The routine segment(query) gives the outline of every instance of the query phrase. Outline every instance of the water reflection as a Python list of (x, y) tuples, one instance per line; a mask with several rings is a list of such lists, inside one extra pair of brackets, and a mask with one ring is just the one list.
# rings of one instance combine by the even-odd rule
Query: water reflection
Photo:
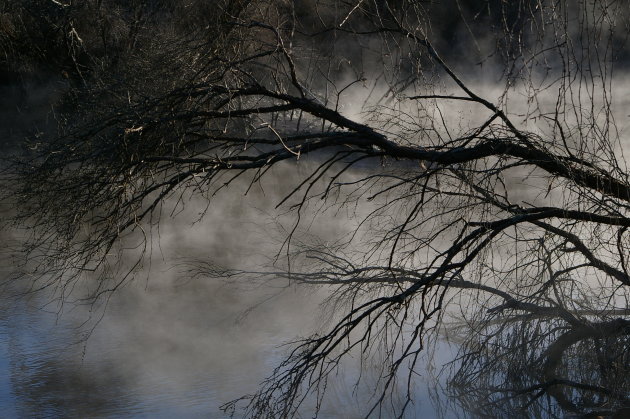
[[(226, 417), (219, 408), (223, 403), (256, 390), (259, 384), (279, 363), (286, 350), (278, 345), (315, 330), (320, 319), (318, 303), (325, 295), (309, 287), (260, 289), (201, 280), (179, 282), (175, 270), (166, 268), (174, 262), (167, 260), (151, 269), (156, 272), (148, 283), (133, 282), (113, 296), (106, 307), (78, 306), (66, 307), (60, 317), (43, 294), (27, 299), (3, 298), (0, 303), (0, 363), (3, 378), (0, 385), (0, 417)], [(330, 385), (328, 400), (319, 415), (324, 418), (359, 418), (366, 401), (361, 392), (370, 388), (369, 368), (364, 373), (365, 389), (354, 388), (359, 367), (350, 360)], [(408, 417), (457, 417), (452, 411), (437, 412), (430, 400), (430, 391), (436, 392), (436, 383), (423, 375), (415, 385), (416, 402)], [(444, 362), (453, 354), (442, 351)], [(90, 331), (90, 337), (84, 341), (85, 333)]]
[[(263, 283), (218, 280), (200, 277), (192, 278), (181, 263), (182, 257), (201, 257), (209, 253), (223, 265), (256, 264), (256, 241), (251, 226), (240, 222), (247, 214), (224, 211), (221, 225), (206, 229), (190, 228), (189, 219), (172, 220), (161, 227), (161, 250), (136, 278), (99, 305), (58, 305), (42, 292), (27, 298), (14, 298), (5, 288), (0, 299), (0, 417), (226, 417), (220, 410), (221, 404), (258, 389), (258, 385), (279, 363), (288, 350), (278, 345), (317, 330), (322, 325), (319, 304), (326, 296), (326, 289), (291, 285), (285, 279)], [(612, 414), (627, 406), (627, 393), (610, 398), (601, 391), (571, 391), (571, 386), (551, 386), (543, 368), (554, 343), (573, 330), (595, 326), (599, 334), (605, 323), (628, 313), (598, 309), (598, 300), (610, 305), (607, 297), (612, 291), (587, 281), (579, 287), (576, 282), (554, 274), (550, 266), (539, 267), (531, 255), (534, 292), (523, 288), (524, 271), (517, 279), (521, 282), (503, 284), (518, 300), (488, 299), (484, 293), (465, 296), (469, 287), (452, 280), (453, 294), (462, 296), (454, 305), (454, 312), (467, 311), (461, 330), (452, 329), (453, 345), (436, 342), (437, 334), (426, 337), (437, 346), (423, 359), (429, 370), (457, 358), (455, 352), (459, 347), (461, 359), (452, 366), (452, 375), (442, 374), (435, 379), (420, 366), (413, 382), (414, 405), (406, 417), (553, 417), (579, 410)], [(608, 336), (602, 334), (568, 346), (551, 372), (563, 379), (620, 391), (628, 388), (628, 333), (626, 322)], [(354, 387), (360, 370), (359, 359), (350, 357), (328, 389), (327, 402), (319, 413), (322, 418), (360, 418), (380, 376), (370, 377), (370, 366), (362, 365), (362, 387)], [(449, 378), (455, 378), (449, 391), (455, 397), (447, 399), (442, 389)], [(627, 307), (625, 298), (615, 306)], [(548, 279), (539, 269), (550, 271)]]
[[(256, 302), (261, 296), (244, 290), (203, 283), (188, 283), (184, 287), (165, 282), (148, 286), (132, 285), (112, 299), (100, 322), (86, 341), (80, 339), (91, 326), (81, 324), (89, 315), (95, 322), (98, 309), (79, 307), (57, 319), (56, 314), (40, 309), (44, 296), (25, 301), (2, 300), (1, 347), (0, 358), (4, 369), (1, 402), (4, 417), (106, 417), (121, 416), (172, 417), (176, 415), (195, 416), (219, 415), (219, 404), (255, 389), (257, 384), (274, 364), (279, 353), (278, 344), (291, 338), (302, 328), (309, 326), (309, 311), (316, 308), (303, 296), (292, 292), (276, 297), (275, 304), (261, 309), (237, 324), (233, 320), (246, 308)], [(295, 300), (299, 301), (300, 315), (284, 316), (287, 310), (294, 309)]]

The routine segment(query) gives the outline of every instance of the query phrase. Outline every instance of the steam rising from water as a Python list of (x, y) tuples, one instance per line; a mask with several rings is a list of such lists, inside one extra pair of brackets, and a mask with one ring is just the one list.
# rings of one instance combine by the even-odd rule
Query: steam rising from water
[[(259, 213), (251, 207), (231, 205), (239, 201), (240, 195), (213, 209), (204, 223), (192, 224), (201, 203), (188, 205), (186, 213), (161, 225), (159, 245), (137, 278), (112, 296), (107, 303), (96, 306), (67, 305), (58, 319), (59, 307), (50, 303), (46, 294), (40, 294), (28, 300), (2, 299), (0, 347), (4, 381), (0, 405), (4, 406), (4, 416), (124, 416), (171, 417), (179, 415), (219, 415), (218, 405), (257, 389), (258, 384), (275, 366), (284, 350), (277, 347), (303, 331), (313, 329), (318, 297), (309, 290), (287, 287), (285, 282), (269, 287), (233, 284), (199, 278), (192, 280), (182, 273), (182, 258), (209, 257), (227, 266), (249, 259), (249, 266), (264, 252), (250, 230)], [(85, 342), (82, 338), (91, 329), (91, 334)]]
[[(269, 233), (278, 227), (271, 215), (276, 213), (274, 206), (290, 188), (283, 180), (295, 176), (291, 167), (276, 170), (243, 199), (244, 185), (231, 189), (212, 204), (202, 220), (198, 222), (207, 204), (201, 199), (187, 202), (183, 213), (174, 218), (164, 217), (158, 231), (154, 230), (150, 259), (135, 279), (99, 306), (65, 306), (58, 318), (60, 307), (50, 303), (49, 296), (41, 294), (27, 300), (3, 299), (0, 303), (0, 366), (5, 377), (0, 386), (0, 416), (143, 416), (148, 417), (219, 416), (219, 404), (256, 390), (260, 381), (276, 367), (287, 349), (277, 346), (321, 327), (318, 303), (328, 295), (326, 290), (293, 286), (284, 280), (261, 283), (242, 283), (189, 277), (181, 263), (197, 259), (207, 259), (229, 268), (258, 269), (277, 253), (280, 242), (270, 240)], [(341, 378), (330, 393), (340, 396), (321, 417), (351, 417), (359, 411), (358, 403), (346, 406), (353, 393), (351, 372), (346, 379)], [(323, 241), (353, 230), (346, 217), (331, 216), (331, 212), (318, 215), (318, 223), (303, 223)], [(352, 104), (364, 104), (367, 88), (348, 89), (346, 107), (340, 110), (349, 117), (361, 120), (363, 108)], [(459, 122), (461, 132), (471, 128), (482, 117), (467, 107), (448, 104), (455, 117), (445, 119)], [(507, 186), (515, 193), (524, 189), (522, 173), (514, 173)], [(475, 89), (492, 99), (501, 95), (486, 85)], [(297, 163), (297, 171), (309, 173), (308, 160)], [(419, 417), (428, 403), (423, 403), (416, 411)], [(524, 196), (530, 202), (536, 197)], [(526, 110), (513, 110), (525, 114)]]
[[(279, 167), (243, 198), (247, 183), (241, 182), (207, 206), (207, 201), (199, 197), (184, 201), (183, 207), (174, 200), (166, 204), (159, 228), (153, 229), (149, 256), (135, 278), (114, 294), (94, 305), (66, 304), (61, 306), (44, 292), (27, 299), (4, 298), (0, 302), (0, 367), (5, 378), (0, 387), (0, 403), (3, 416), (100, 417), (222, 417), (221, 404), (257, 390), (261, 381), (271, 373), (290, 349), (283, 344), (326, 328), (320, 304), (329, 294), (329, 289), (295, 285), (284, 279), (250, 282), (192, 277), (188, 271), (191, 261), (208, 260), (226, 268), (260, 270), (276, 256), (287, 229), (291, 227), (294, 214), (278, 219), (270, 215), (279, 212), (273, 208), (290, 187), (281, 180), (297, 171), (309, 172), (311, 163), (306, 159), (291, 167)], [(349, 359), (330, 386), (330, 398), (319, 417), (359, 417), (367, 402), (361, 393), (370, 394), (377, 375), (371, 378), (368, 366), (363, 378), (367, 387), (354, 387), (360, 367)], [(319, 214), (316, 222), (309, 224), (309, 214), (305, 214), (307, 231), (323, 242), (341, 237), (355, 229), (355, 222), (332, 209)], [(415, 414), (419, 417), (435, 416), (428, 393), (431, 384), (419, 378)], [(176, 217), (169, 217), (171, 211), (179, 212)], [(354, 211), (368, 212), (366, 207)]]
[[(221, 417), (220, 404), (257, 390), (259, 384), (278, 365), (289, 348), (281, 345), (324, 328), (319, 304), (329, 293), (326, 289), (294, 285), (283, 279), (252, 282), (192, 277), (188, 271), (191, 261), (208, 260), (227, 268), (261, 270), (263, 265), (269, 265), (281, 246), (281, 240), (273, 241), (274, 229), (291, 227), (293, 214), (280, 221), (268, 214), (278, 213), (274, 208), (289, 186), (280, 181), (297, 168), (280, 167), (245, 199), (242, 194), (248, 184), (243, 182), (213, 201), (209, 208), (205, 199), (197, 198), (179, 204), (173, 201), (166, 204), (159, 228), (153, 229), (149, 256), (135, 278), (112, 295), (92, 306), (66, 302), (62, 307), (44, 292), (25, 299), (14, 299), (5, 294), (0, 303), (0, 366), (4, 378), (0, 387), (1, 416), (102, 417), (128, 416), (141, 417)], [(345, 374), (341, 369), (338, 382), (331, 383), (331, 403), (322, 411), (321, 417), (355, 417), (362, 409), (361, 400), (354, 400), (354, 380), (359, 366), (351, 365)], [(322, 240), (333, 239), (353, 230), (354, 226), (343, 215), (332, 216), (325, 213), (309, 229)], [(312, 169), (308, 160), (299, 162), (297, 170), (307, 172)], [(179, 212), (175, 218), (169, 216), (171, 210)], [(10, 260), (2, 262), (9, 270)], [(280, 239), (287, 231), (281, 231), (277, 235)]]

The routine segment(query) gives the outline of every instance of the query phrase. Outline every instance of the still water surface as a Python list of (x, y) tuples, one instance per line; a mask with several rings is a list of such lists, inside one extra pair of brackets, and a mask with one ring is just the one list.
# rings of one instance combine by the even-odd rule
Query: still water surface
[[(210, 258), (221, 266), (255, 269), (268, 262), (269, 244), (270, 226), (260, 222), (278, 201), (268, 193), (256, 198), (257, 207), (244, 205), (241, 194), (228, 194), (216, 205), (206, 208), (204, 223), (196, 223), (202, 204), (188, 203), (187, 212), (161, 223), (150, 261), (132, 282), (112, 295), (105, 306), (65, 304), (62, 308), (43, 292), (30, 298), (14, 298), (5, 289), (0, 295), (0, 417), (76, 418), (83, 417), (114, 418), (118, 417), (165, 418), (226, 417), (219, 408), (222, 404), (255, 391), (259, 383), (273, 371), (289, 348), (281, 344), (309, 335), (325, 326), (320, 304), (327, 291), (318, 288), (288, 287), (284, 283), (256, 284), (201, 278), (193, 279), (178, 267), (185, 260)], [(329, 388), (329, 403), (319, 416), (323, 418), (357, 418), (369, 402), (353, 392), (357, 369), (350, 365)], [(414, 407), (409, 417), (429, 418), (454, 416), (435, 409), (428, 396), (435, 382), (418, 377)], [(353, 227), (342, 217), (327, 217), (318, 226), (318, 237), (331, 237)], [(0, 275), (6, 278), (16, 264), (3, 256), (0, 261)], [(452, 360), (453, 352), (439, 350), (439, 362)]]
[[(26, 301), (2, 300), (0, 330), (0, 417), (224, 417), (219, 407), (223, 403), (255, 390), (257, 385), (277, 364), (285, 350), (277, 345), (308, 332), (317, 316), (317, 295), (291, 290), (258, 307), (239, 321), (234, 320), (261, 297), (260, 292), (210, 284), (189, 282), (185, 284), (163, 283), (158, 286), (131, 285), (112, 299), (103, 317), (87, 340), (82, 339), (89, 325), (81, 325), (91, 315), (89, 307), (75, 307), (59, 317), (43, 304), (42, 297)], [(359, 407), (342, 380), (332, 388), (332, 401), (321, 417), (358, 418)], [(420, 400), (412, 417), (438, 417), (429, 400)]]

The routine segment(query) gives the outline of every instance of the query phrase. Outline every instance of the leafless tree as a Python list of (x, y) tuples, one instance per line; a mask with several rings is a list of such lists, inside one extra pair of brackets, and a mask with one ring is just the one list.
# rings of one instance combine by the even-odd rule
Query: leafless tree
[[(316, 411), (324, 400), (327, 380), (347, 355), (381, 356), (380, 378), (365, 416), (403, 416), (415, 398), (411, 388), (418, 359), (428, 341), (441, 331), (456, 339), (462, 355), (454, 364), (450, 388), (470, 410), (499, 415), (517, 407), (532, 415), (588, 414), (609, 415), (628, 407), (628, 284), (628, 241), (630, 185), (624, 154), (620, 89), (624, 89), (625, 45), (629, 7), (624, 2), (552, 1), (329, 1), (269, 2), (228, 2), (216, 11), (217, 30), (165, 30), (158, 35), (132, 30), (134, 51), (112, 69), (78, 76), (86, 81), (68, 90), (72, 111), (60, 117), (60, 133), (52, 138), (34, 138), (26, 155), (10, 166), (11, 192), (23, 208), (14, 220), (30, 228), (27, 253), (37, 275), (31, 277), (33, 290), (54, 286), (63, 298), (90, 270), (116, 281), (99, 281), (89, 297), (106, 295), (129, 279), (134, 267), (115, 270), (129, 245), (157, 223), (166, 198), (183, 199), (190, 193), (218, 200), (239, 177), (254, 186), (274, 167), (314, 167), (310, 174), (298, 179), (278, 205), (292, 209), (296, 220), (279, 251), (289, 260), (259, 272), (236, 271), (201, 264), (195, 272), (211, 276), (284, 277), (299, 282), (329, 285), (336, 290), (330, 302), (342, 310), (324, 333), (300, 340), (256, 394), (246, 399), (245, 410), (251, 417), (292, 417), (307, 400), (314, 400)], [(297, 240), (302, 220), (322, 199), (327, 205), (350, 208), (360, 222), (353, 236), (334, 245), (314, 246)], [(408, 390), (400, 404), (390, 403), (399, 382)], [(456, 326), (451, 325), (449, 307), (458, 307)]]

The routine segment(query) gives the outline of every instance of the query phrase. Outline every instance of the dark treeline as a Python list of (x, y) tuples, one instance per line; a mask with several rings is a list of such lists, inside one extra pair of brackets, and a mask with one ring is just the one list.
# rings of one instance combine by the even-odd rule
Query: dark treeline
[[(164, 50), (176, 44), (207, 41), (216, 42), (228, 33), (231, 25), (248, 6), (253, 1), (136, 0), (132, 1), (98, 0), (75, 1), (27, 0), (17, 2), (5, 0), (0, 4), (0, 83), (3, 87), (25, 87), (30, 83), (54, 80), (65, 81), (73, 86), (98, 82), (101, 77), (119, 78), (121, 82), (137, 76), (136, 72), (150, 73), (161, 69), (149, 67), (151, 60), (162, 60), (167, 56)], [(472, 0), (456, 0), (436, 2), (421, 2), (424, 13), (421, 17), (443, 55), (467, 61), (481, 61), (496, 52), (514, 56), (522, 46), (521, 41), (528, 14), (526, 9), (535, 9), (537, 2), (533, 0), (512, 2)], [(333, 18), (329, 5), (311, 0), (302, 0), (292, 4), (277, 4), (287, 12), (294, 13), (302, 30), (316, 30), (322, 19)], [(370, 2), (374, 13), (381, 13), (387, 7), (404, 7), (404, 2), (382, 3)], [(499, 32), (507, 32), (509, 36), (493, 37)], [(329, 34), (324, 38), (330, 40), (333, 36)]]
[(226, 28), (224, 22), (237, 17), (244, 5), (238, 2), (130, 1), (103, 1), (61, 2), (46, 0), (4, 1), (0, 4), (0, 87), (4, 96), (2, 116), (6, 119), (5, 129), (17, 130), (16, 136), (3, 136), (5, 142), (18, 142), (26, 135), (38, 134), (44, 120), (50, 121), (54, 112), (59, 115), (58, 120), (48, 125), (46, 134), (55, 133), (62, 120), (81, 114), (83, 109), (95, 106), (94, 101), (109, 98), (126, 90), (156, 95), (161, 91), (173, 87), (177, 78), (184, 77), (186, 68), (178, 65), (189, 57), (177, 54), (191, 42), (199, 45), (206, 42), (219, 44)]

